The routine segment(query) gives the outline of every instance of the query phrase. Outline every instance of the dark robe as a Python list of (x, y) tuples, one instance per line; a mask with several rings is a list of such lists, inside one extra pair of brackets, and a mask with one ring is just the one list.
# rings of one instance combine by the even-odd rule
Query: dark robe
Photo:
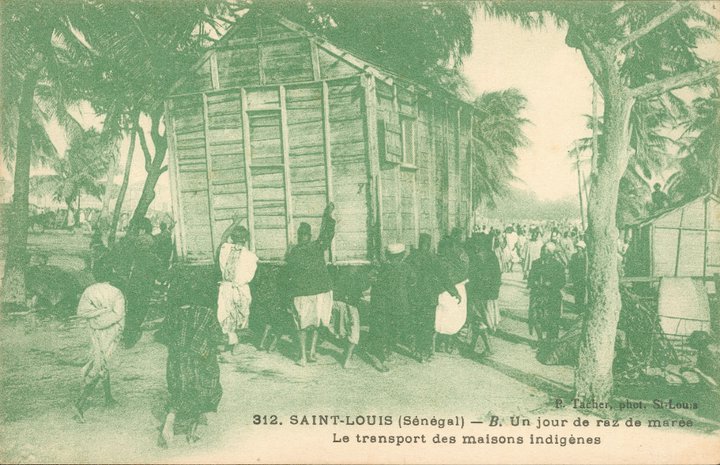
[(173, 245), (171, 231), (166, 230), (159, 233), (155, 236), (153, 236), (155, 251), (155, 253), (164, 268), (169, 266), (173, 251)]
[(325, 251), (330, 247), (335, 231), (335, 220), (329, 217), (324, 217), (318, 239), (302, 244), (298, 244), (291, 248), (286, 258), (286, 272), (289, 297), (310, 296), (324, 293), (332, 290), (332, 284), (325, 260)]
[(414, 276), (411, 268), (405, 261), (392, 261), (382, 264), (371, 292), (371, 312), (369, 316), (369, 333), (371, 344), (375, 352), (383, 360), (386, 351), (391, 350), (401, 337), (409, 334), (410, 330), (408, 326), (412, 321), (410, 313), (410, 291), (414, 283)]
[(141, 327), (148, 313), (153, 292), (155, 280), (159, 277), (161, 270), (161, 263), (156, 255), (152, 236), (144, 235), (128, 236), (122, 239), (110, 253), (110, 260), (119, 280), (118, 286), (125, 296), (126, 300), (126, 324), (124, 332), (124, 338), (126, 345), (133, 346), (142, 335)]
[(155, 338), (168, 347), (168, 356), (166, 370), (166, 376), (170, 398), (170, 408), (175, 410), (178, 416), (184, 418), (193, 418), (202, 413), (216, 411), (223, 393), (220, 381), (220, 371), (217, 359), (217, 347), (224, 342), (224, 337), (214, 309), (198, 305), (185, 305), (168, 315)]
[(468, 277), (469, 280), (466, 287), (468, 295), (468, 300), (474, 298), (478, 300), (497, 300), (499, 297), (499, 292), (502, 281), (500, 265), (497, 256), (491, 250), (487, 250), (484, 254), (471, 253), (470, 257)]
[(410, 302), (412, 309), (414, 323), (414, 332), (416, 340), (416, 349), (420, 352), (427, 355), (431, 352), (433, 335), (435, 330), (435, 316), (438, 303), (438, 295), (447, 290), (454, 290), (454, 285), (443, 271), (440, 263), (440, 259), (434, 252), (416, 249), (408, 257), (406, 261), (413, 271), (414, 275), (414, 283), (410, 293)]
[(528, 281), (531, 290), (529, 323), (537, 322), (550, 338), (557, 338), (559, 334), (559, 329), (562, 307), (562, 295), (561, 290), (565, 284), (565, 269), (562, 263), (553, 257), (542, 257), (533, 262)]

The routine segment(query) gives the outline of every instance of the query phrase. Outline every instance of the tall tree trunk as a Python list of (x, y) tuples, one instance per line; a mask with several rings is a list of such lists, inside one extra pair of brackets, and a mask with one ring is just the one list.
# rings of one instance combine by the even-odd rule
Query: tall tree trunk
[(576, 397), (587, 400), (607, 401), (611, 394), (613, 383), (612, 369), (616, 334), (621, 306), (619, 283), (617, 244), (618, 235), (615, 214), (617, 207), (619, 182), (627, 166), (629, 157), (629, 115), (634, 102), (622, 89), (619, 82), (614, 82), (614, 88), (604, 89), (605, 97), (603, 147), (593, 164), (597, 167), (597, 176), (594, 180), (588, 203), (589, 310), (585, 317), (579, 352), (578, 366), (575, 373)]
[(122, 207), (128, 187), (134, 152), (137, 135), (138, 124), (138, 120), (136, 116), (132, 124), (130, 143), (127, 154), (123, 179), (114, 208), (112, 220), (108, 237), (108, 247), (112, 245), (115, 241), (119, 221), (122, 211)]
[[(139, 134), (141, 143), (146, 159), (146, 170), (147, 174), (142, 193), (130, 222), (131, 225), (136, 225), (138, 221), (144, 218), (155, 197), (155, 188), (159, 178), (167, 169), (167, 165), (163, 166), (167, 150), (167, 140), (166, 135), (161, 135), (158, 130), (163, 114), (162, 109), (154, 112), (151, 116), (151, 135), (154, 147), (155, 154), (153, 158), (151, 156), (143, 134)], [(142, 127), (138, 129), (142, 132)]]
[(145, 216), (156, 195), (155, 192), (155, 187), (159, 178), (163, 171), (158, 168), (152, 168), (147, 174), (142, 193), (139, 200), (130, 222), (131, 225), (134, 225)]
[(29, 190), (30, 170), (32, 154), (32, 140), (31, 131), (35, 90), (41, 69), (33, 67), (27, 71), (23, 81), (19, 103), (19, 118), (14, 171), (14, 189), (12, 207), (12, 221), (8, 222), (13, 226), (8, 226), (8, 250), (2, 285), (2, 300), (5, 303), (25, 305), (25, 294), (24, 271), (28, 263), (27, 246), (29, 219)]
[(120, 162), (120, 158), (117, 152), (109, 164), (106, 175), (106, 183), (105, 190), (102, 197), (102, 205), (99, 220), (106, 221), (110, 216), (110, 205), (113, 194), (114, 179), (119, 169)]

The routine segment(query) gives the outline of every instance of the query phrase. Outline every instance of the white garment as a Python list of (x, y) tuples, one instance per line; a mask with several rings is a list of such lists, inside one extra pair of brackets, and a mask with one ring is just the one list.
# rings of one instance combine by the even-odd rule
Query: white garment
[(125, 312), (125, 300), (121, 291), (107, 282), (92, 284), (83, 293), (78, 304), (77, 315), (87, 321), (91, 331), (92, 347), (88, 363), (83, 367), (82, 372), (86, 382), (91, 382), (98, 377), (105, 376), (109, 369), (110, 359), (120, 340), (124, 326)]
[(298, 296), (293, 298), (295, 312), (296, 322), (298, 329), (304, 329), (310, 326), (318, 327), (322, 326), (329, 327), (332, 313), (333, 303), (333, 291), (329, 291), (324, 293), (307, 296)]
[(245, 247), (225, 242), (221, 247), (219, 257), (219, 263), (223, 281), (219, 285), (217, 317), (224, 333), (229, 334), (230, 344), (237, 343), (237, 338), (235, 332), (240, 329), (247, 328), (252, 299), (249, 286), (256, 272), (258, 257)]
[(435, 329), (439, 334), (454, 335), (464, 326), (467, 316), (467, 295), (465, 285), (467, 280), (455, 285), (457, 291), (461, 298), (460, 303), (450, 294), (446, 291), (439, 295), (438, 304), (436, 308)]

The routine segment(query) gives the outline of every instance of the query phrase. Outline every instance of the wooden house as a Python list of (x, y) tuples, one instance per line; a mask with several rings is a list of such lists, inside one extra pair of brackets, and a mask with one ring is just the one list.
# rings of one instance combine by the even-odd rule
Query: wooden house
[(720, 273), (720, 199), (712, 194), (707, 194), (678, 207), (661, 212), (650, 218), (629, 227), (632, 232), (632, 237), (626, 257), (626, 270), (629, 276), (641, 276), (654, 278), (667, 277), (685, 277), (710, 278), (716, 273)]
[(337, 230), (330, 258), (336, 264), (366, 264), (392, 241), (415, 245), (420, 232), (430, 233), (435, 241), (454, 227), (467, 228), (471, 215), (471, 158), (469, 154), (473, 107), (442, 90), (431, 90), (374, 65), (283, 18), (255, 12), (239, 21), (173, 88), (166, 107), (173, 212), (178, 224), (175, 230), (178, 255), (188, 261), (210, 261), (223, 232), (237, 213), (246, 218), (252, 246), (262, 261), (280, 261), (295, 238), (299, 222), (309, 222), (316, 236), (325, 204), (331, 201), (336, 205)]

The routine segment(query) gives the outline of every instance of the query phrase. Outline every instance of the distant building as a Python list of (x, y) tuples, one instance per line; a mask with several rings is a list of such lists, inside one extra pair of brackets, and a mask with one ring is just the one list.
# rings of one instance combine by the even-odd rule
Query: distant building
[(663, 210), (652, 216), (626, 228), (632, 230), (632, 238), (626, 258), (625, 271), (630, 276), (671, 277), (709, 277), (716, 273), (720, 273), (720, 198), (711, 194), (707, 194), (680, 206)]

